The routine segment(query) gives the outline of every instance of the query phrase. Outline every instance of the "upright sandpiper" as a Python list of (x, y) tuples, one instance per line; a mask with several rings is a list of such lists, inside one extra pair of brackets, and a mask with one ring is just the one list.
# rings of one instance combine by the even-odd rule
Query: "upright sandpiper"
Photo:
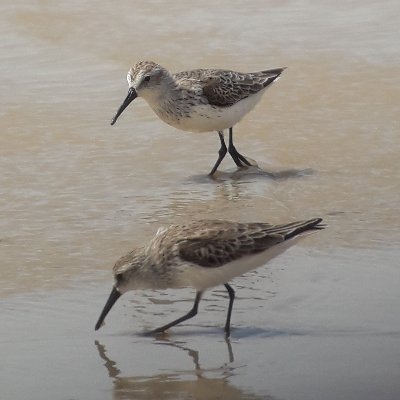
[[(199, 69), (172, 74), (160, 65), (150, 61), (140, 61), (128, 71), (127, 78), (129, 86), (128, 95), (112, 120), (111, 125), (115, 124), (122, 111), (137, 97), (143, 97), (161, 120), (174, 127), (185, 131), (198, 132), (218, 131), (220, 142), (219, 156), (209, 175), (213, 175), (228, 151), (238, 168), (251, 165), (247, 159), (237, 151), (233, 143), (233, 126), (238, 122), (256, 105), (267, 88), (278, 79), (285, 68), (279, 68), (250, 73), (242, 73), (228, 70), (212, 69)], [(229, 128), (229, 142), (227, 147), (225, 143), (223, 131)]]
[(160, 228), (148, 245), (134, 250), (119, 259), (113, 269), (115, 281), (113, 288), (104, 308), (95, 326), (96, 331), (100, 328), (106, 316), (119, 297), (125, 292), (136, 289), (158, 289), (192, 287), (197, 291), (192, 309), (182, 317), (154, 330), (150, 333), (162, 332), (196, 315), (202, 294), (208, 288), (224, 284), (230, 298), (225, 327), (226, 336), (230, 336), (230, 322), (235, 292), (228, 282), (233, 278), (262, 265), (283, 252), (305, 234), (323, 228), (320, 217), (308, 220), (279, 225), (274, 225), (267, 223), (241, 223), (218, 220), (200, 220), (184, 225), (173, 225), (166, 228)]

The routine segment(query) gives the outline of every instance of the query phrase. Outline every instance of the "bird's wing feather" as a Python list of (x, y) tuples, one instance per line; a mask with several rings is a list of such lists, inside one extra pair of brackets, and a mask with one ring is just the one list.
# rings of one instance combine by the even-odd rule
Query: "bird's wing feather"
[(251, 73), (242, 73), (228, 70), (208, 69), (200, 69), (180, 72), (173, 75), (176, 82), (183, 89), (190, 90), (194, 88), (202, 90), (203, 96), (208, 100), (208, 104), (220, 107), (229, 107), (253, 94), (258, 92), (266, 87), (276, 80), (281, 74), (285, 68), (279, 68)]
[(270, 233), (262, 233), (259, 231), (253, 234), (249, 233), (243, 234), (238, 236), (234, 234), (227, 236), (225, 231), (225, 237), (216, 236), (212, 237), (199, 237), (189, 238), (180, 244), (179, 249), (179, 256), (186, 261), (205, 267), (218, 267), (247, 255), (255, 254), (265, 250), (285, 240), (283, 236), (279, 234)]
[(216, 71), (208, 76), (204, 81), (203, 86), (203, 94), (208, 100), (209, 104), (221, 107), (229, 107), (253, 94), (257, 93), (269, 85), (279, 77), (283, 70), (284, 69), (274, 69), (250, 74), (240, 73), (232, 71)]
[(218, 267), (247, 255), (251, 255), (264, 251), (273, 246), (284, 241), (292, 238), (304, 232), (323, 228), (320, 218), (280, 225), (274, 225), (266, 223), (247, 223), (249, 224), (221, 222), (219, 224), (230, 224), (228, 225), (216, 225), (214, 229), (209, 229), (194, 237), (187, 237), (181, 241), (178, 247), (179, 256), (186, 261), (205, 267)]

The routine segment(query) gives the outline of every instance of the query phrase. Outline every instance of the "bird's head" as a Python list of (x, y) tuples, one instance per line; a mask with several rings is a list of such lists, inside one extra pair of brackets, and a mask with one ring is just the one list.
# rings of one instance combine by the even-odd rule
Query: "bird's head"
[(134, 289), (138, 286), (140, 287), (140, 283), (136, 282), (141, 279), (135, 279), (140, 277), (140, 269), (143, 267), (144, 257), (143, 253), (139, 250), (133, 250), (133, 251), (122, 257), (117, 261), (113, 269), (114, 283), (112, 290), (107, 301), (95, 326), (95, 330), (98, 330), (102, 325), (105, 318), (113, 306), (122, 294)]
[(153, 98), (159, 97), (162, 91), (161, 89), (163, 82), (170, 81), (170, 74), (165, 68), (151, 61), (142, 61), (137, 63), (128, 71), (127, 78), (129, 88), (128, 93), (124, 101), (111, 121), (111, 125), (114, 125), (118, 118), (129, 104), (137, 97), (142, 97), (151, 102), (152, 97)]

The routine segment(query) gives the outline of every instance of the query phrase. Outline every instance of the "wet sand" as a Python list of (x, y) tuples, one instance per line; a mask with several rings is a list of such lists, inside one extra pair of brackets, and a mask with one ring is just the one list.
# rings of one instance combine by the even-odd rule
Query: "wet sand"
[[(338, 4), (334, 2), (319, 6), (306, 2), (271, 3), (266, 10), (264, 2), (190, 5), (179, 1), (171, 5), (159, 1), (133, 7), (129, 1), (117, 4), (17, 2), (5, 8), (1, 18), (1, 72), (0, 200), (0, 349), (4, 361), (0, 376), (1, 399), (231, 399), (394, 399), (400, 396), (400, 323), (395, 314), (399, 307), (400, 169), (399, 112), (398, 2)], [(111, 267), (119, 256), (151, 237), (160, 225), (191, 220), (193, 216), (276, 223), (318, 216), (323, 217), (329, 228), (309, 237), (264, 268), (231, 282), (237, 293), (232, 322), (232, 340), (225, 341), (222, 330), (228, 304), (223, 287), (207, 291), (198, 316), (160, 338), (143, 337), (142, 333), (188, 311), (194, 295), (192, 290), (129, 293), (119, 300), (100, 331), (94, 333), (94, 325), (112, 286)], [(266, 94), (257, 107), (234, 129), (238, 150), (256, 161), (260, 167), (237, 172), (232, 161), (225, 159), (214, 181), (206, 177), (219, 151), (217, 134), (185, 134), (159, 122), (145, 103), (138, 98), (112, 128), (108, 123), (126, 94), (125, 72), (139, 59), (153, 59), (173, 71), (201, 67), (231, 68), (244, 71), (288, 66), (282, 78)]]

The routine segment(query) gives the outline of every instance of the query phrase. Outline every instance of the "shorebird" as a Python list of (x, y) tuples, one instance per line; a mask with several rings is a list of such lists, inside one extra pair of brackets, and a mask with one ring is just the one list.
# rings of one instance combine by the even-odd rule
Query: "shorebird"
[[(129, 88), (127, 96), (111, 121), (111, 125), (114, 125), (118, 118), (128, 105), (137, 97), (143, 97), (159, 118), (168, 124), (180, 130), (194, 132), (202, 132), (217, 131), (219, 136), (220, 148), (218, 152), (218, 158), (209, 175), (213, 175), (228, 151), (238, 168), (252, 165), (244, 156), (237, 151), (233, 143), (233, 126), (243, 118), (259, 101), (267, 88), (278, 79), (285, 68), (279, 68), (250, 73), (242, 73), (229, 70), (213, 69), (198, 69), (172, 74), (165, 68), (151, 61), (142, 61), (137, 63), (128, 71), (127, 78)], [(227, 147), (225, 143), (223, 130), (229, 129), (229, 142)]]
[(284, 251), (307, 233), (324, 228), (321, 217), (307, 220), (280, 225), (274, 225), (267, 223), (242, 223), (219, 220), (201, 220), (182, 225), (172, 225), (166, 228), (160, 228), (147, 245), (133, 250), (118, 260), (113, 268), (115, 281), (111, 293), (95, 326), (95, 331), (100, 328), (106, 316), (119, 297), (130, 290), (141, 289), (159, 289), (192, 287), (197, 291), (192, 309), (183, 316), (148, 333), (159, 333), (195, 316), (203, 293), (206, 289), (224, 284), (229, 296), (229, 304), (225, 327), (226, 336), (230, 336), (230, 321), (235, 294), (234, 289), (227, 283), (233, 278), (261, 266)]

